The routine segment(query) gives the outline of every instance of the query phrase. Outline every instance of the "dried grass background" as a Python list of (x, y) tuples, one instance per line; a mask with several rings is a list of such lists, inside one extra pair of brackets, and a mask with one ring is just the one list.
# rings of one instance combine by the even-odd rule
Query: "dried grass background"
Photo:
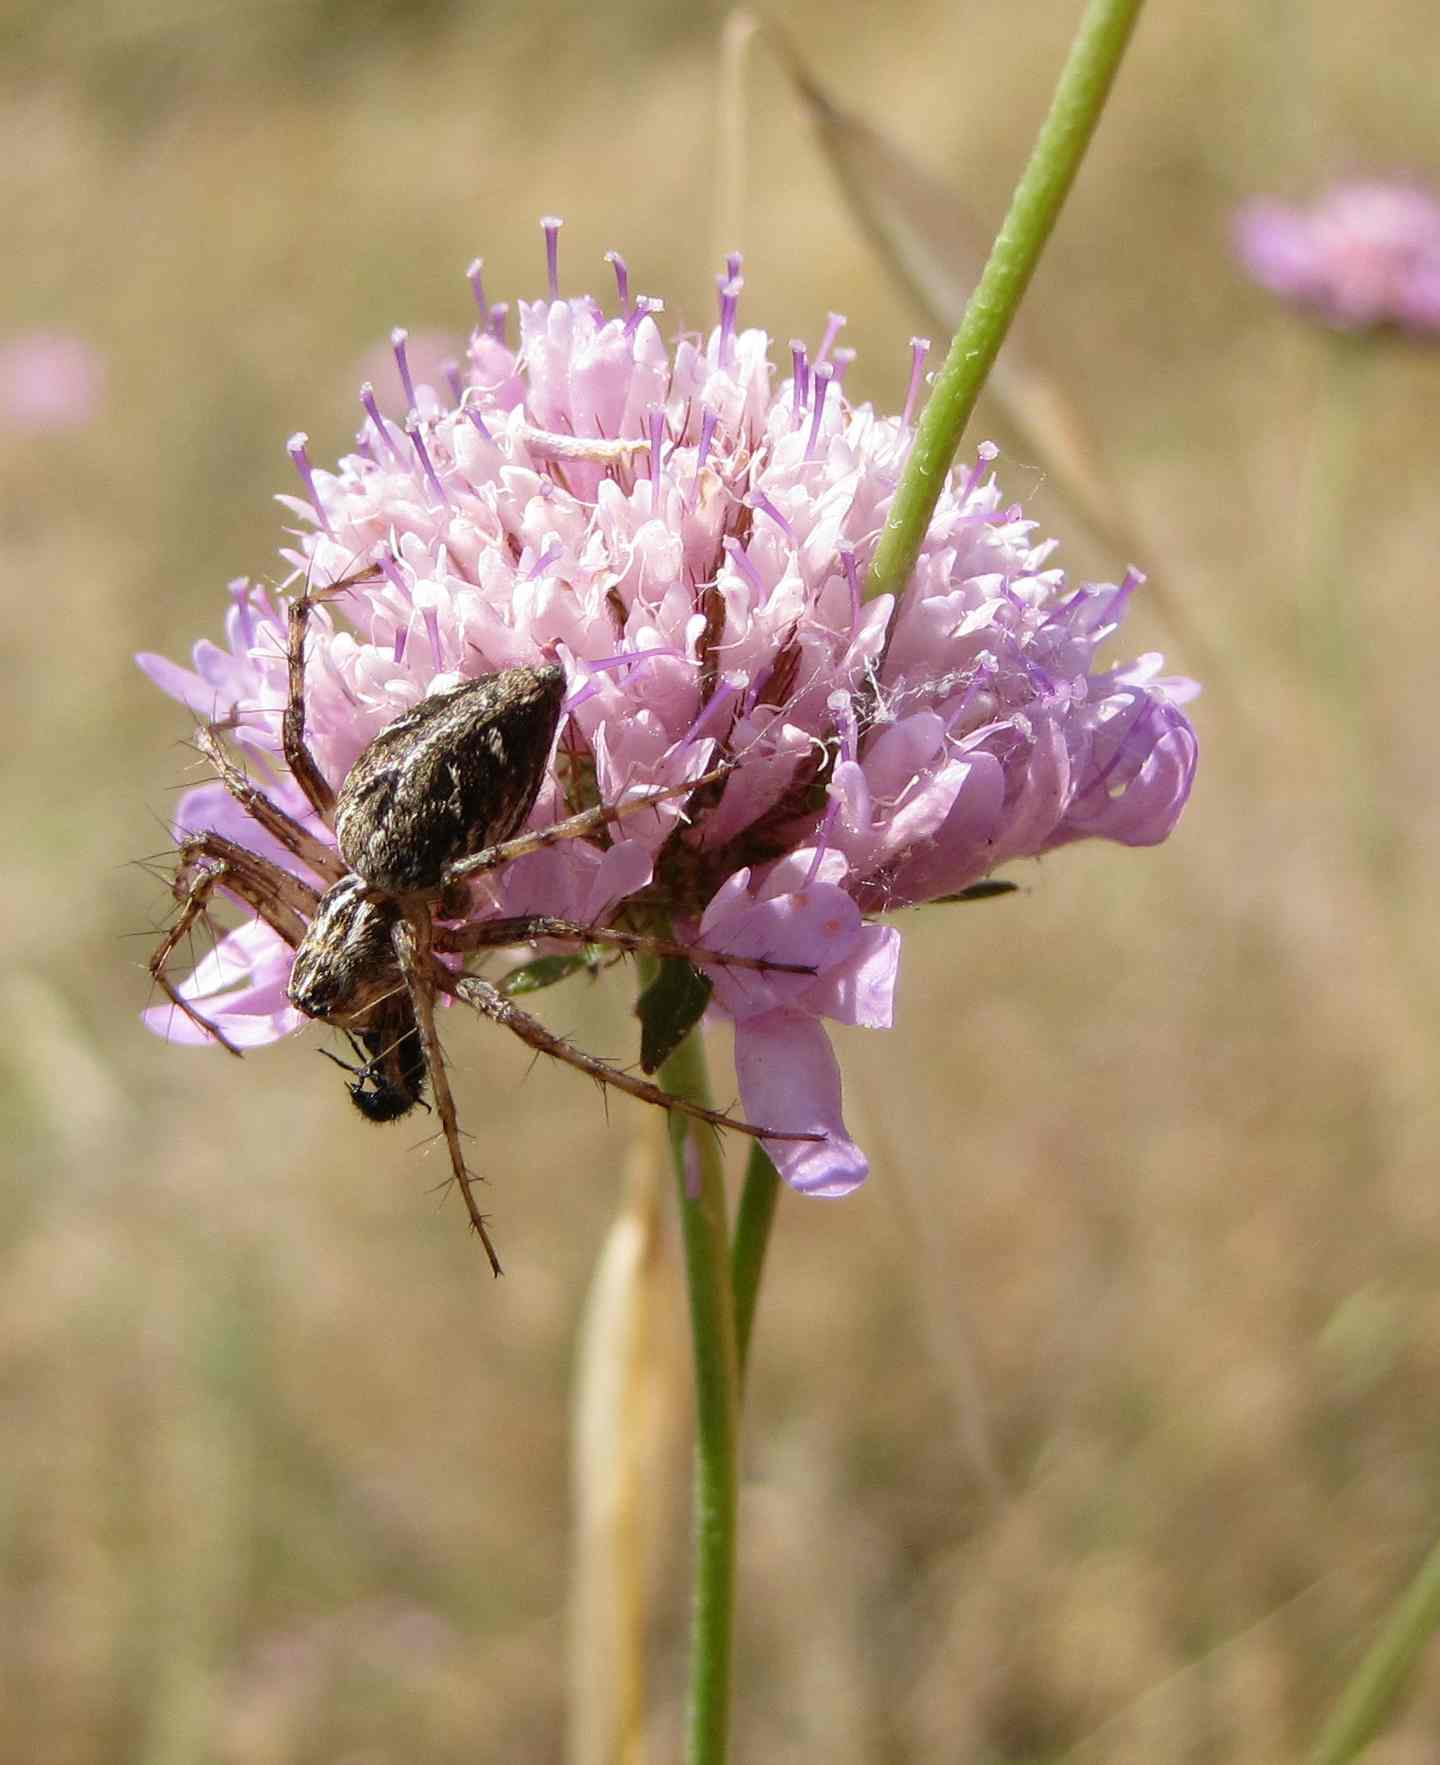
[[(1359, 166), (1440, 171), (1433, 82), (1440, 18), (1422, 1), (1155, 4), (1032, 295), (1029, 314), (1119, 468), (1156, 548), (1138, 562), (1184, 597), (1224, 671), (1197, 710), (1204, 760), (1192, 811), (1164, 850), (1080, 849), (1016, 871), (1023, 897), (910, 916), (898, 1032), (844, 1038), (848, 1096), (877, 1168), (844, 1204), (784, 1199), (759, 1324), (748, 1423), (737, 1760), (786, 1764), (1296, 1761), (1378, 1614), (1440, 1527), (1437, 900), (1437, 357), (1384, 349), (1350, 374), (1356, 466), (1342, 501), (1344, 654), (1311, 643), (1327, 611), (1309, 539), (1334, 352), (1241, 282), (1226, 249), (1232, 204)], [(643, 1118), (477, 1021), (446, 1031), (510, 1274), (494, 1285), (410, 1125), (378, 1132), (349, 1109), (318, 1032), (238, 1061), (157, 1043), (140, 1028), (144, 956), (168, 896), (133, 860), (162, 847), (175, 790), (194, 777), (184, 711), (149, 688), (129, 657), (218, 634), (229, 577), (273, 571), (291, 429), (330, 459), (353, 427), (357, 361), (392, 326), (465, 328), (464, 264), (480, 252), (495, 296), (541, 287), (540, 213), (561, 213), (564, 286), (600, 285), (614, 245), (675, 327), (707, 323), (713, 297), (716, 7), (132, 2), (9, 7), (0, 117), (1, 328), (74, 327), (106, 355), (109, 396), (91, 431), (1, 438), (7, 666), (0, 1071), (0, 1761), (5, 1765), (429, 1765), (564, 1757), (569, 1376), (585, 1283)], [(820, 78), (998, 220), (1059, 66), (1079, 1), (893, 8), (841, 2), (781, 10)], [(859, 241), (791, 95), (763, 54), (755, 73), (744, 312), (786, 340), (848, 312), (853, 395), (899, 401), (917, 319)], [(673, 1758), (683, 1667), (683, 1560), (659, 1604), (653, 1757)], [(550, 1020), (616, 1056), (634, 1044), (624, 988), (561, 995)], [(1440, 1758), (1440, 1675), (1432, 1666), (1376, 1765)], [(1062, 535), (1068, 519), (1031, 461), (1004, 477)], [(1077, 539), (1061, 555), (1081, 575), (1123, 568)], [(1189, 658), (1142, 608), (1132, 642)], [(1005, 1492), (986, 1491), (975, 1440), (989, 1441)]]

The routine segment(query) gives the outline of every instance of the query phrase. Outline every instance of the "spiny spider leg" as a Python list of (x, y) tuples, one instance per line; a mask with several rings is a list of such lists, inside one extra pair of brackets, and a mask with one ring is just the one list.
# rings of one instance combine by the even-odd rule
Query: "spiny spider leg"
[(687, 796), (702, 786), (726, 778), (734, 763), (727, 762), (685, 783), (660, 789), (615, 805), (600, 804), (543, 828), (535, 829), (498, 844), (482, 848), (448, 865), (445, 871), (446, 884), (462, 882), (562, 840), (585, 836), (607, 823), (623, 820), (664, 801)]
[(335, 597), (362, 582), (374, 580), (378, 571), (371, 565), (353, 575), (312, 593), (307, 589), (290, 604), (287, 651), (288, 673), (287, 702), (282, 722), (282, 747), (287, 764), (307, 800), (327, 824), (331, 823), (337, 795), (322, 774), (306, 743), (305, 666), (305, 640), (311, 608), (317, 603)]
[(611, 1085), (644, 1102), (702, 1120), (718, 1128), (729, 1128), (755, 1138), (818, 1142), (826, 1137), (819, 1133), (792, 1133), (769, 1130), (673, 1095), (579, 1049), (504, 997), (492, 984), (476, 976), (454, 976), (437, 963), (431, 963), (436, 984), (506, 1028), (539, 1053), (546, 1053), (588, 1074), (603, 1085)]
[(182, 911), (149, 960), (150, 975), (184, 1016), (237, 1057), (242, 1053), (215, 1024), (198, 1012), (171, 981), (165, 969), (176, 948), (205, 911), (210, 895), (219, 886), (246, 902), (292, 949), (299, 945), (318, 900), (315, 890), (275, 865), (218, 834), (211, 832), (190, 837), (181, 843), (175, 886)]
[(561, 941), (612, 945), (631, 952), (683, 958), (698, 966), (709, 965), (814, 976), (814, 966), (776, 961), (761, 957), (735, 955), (650, 935), (545, 916), (518, 916), (435, 930), (435, 948), (450, 954), (547, 939)]
[(428, 908), (421, 907), (398, 918), (391, 937), (413, 1006), (429, 1077), (455, 1177), (474, 1228), (482, 1242), (495, 1276), (502, 1274), (501, 1264), (472, 1190), (474, 1178), (466, 1166), (460, 1140), (457, 1115), (434, 1017), (434, 973), (443, 970), (430, 951), (431, 928)]
[(271, 800), (228, 755), (213, 726), (201, 726), (196, 735), (197, 745), (215, 768), (223, 784), (252, 818), (328, 884), (333, 884), (346, 874), (346, 867), (333, 847), (326, 845)]

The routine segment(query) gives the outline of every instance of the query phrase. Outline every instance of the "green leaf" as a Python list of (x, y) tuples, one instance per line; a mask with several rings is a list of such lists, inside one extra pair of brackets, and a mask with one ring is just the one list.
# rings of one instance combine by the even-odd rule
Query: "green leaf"
[(930, 904), (953, 904), (991, 899), (1019, 891), (1019, 885), (1013, 882), (1001, 880), (984, 880), (952, 894), (935, 897)]
[(682, 957), (666, 957), (660, 961), (658, 975), (637, 999), (636, 1011), (641, 1023), (641, 1064), (644, 1073), (653, 1074), (668, 1060), (699, 1021), (708, 1005), (713, 989), (713, 983)]
[(498, 982), (498, 989), (506, 998), (515, 998), (539, 991), (560, 982), (581, 971), (594, 972), (602, 965), (603, 952), (598, 946), (585, 946), (580, 952), (543, 956), (512, 970)]

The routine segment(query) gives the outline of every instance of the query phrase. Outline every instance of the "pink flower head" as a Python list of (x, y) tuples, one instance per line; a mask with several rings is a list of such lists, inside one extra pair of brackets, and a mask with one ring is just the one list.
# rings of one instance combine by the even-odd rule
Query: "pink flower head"
[(38, 330), (13, 335), (0, 341), (0, 428), (20, 433), (81, 427), (94, 417), (100, 405), (105, 377), (103, 359), (92, 345), (73, 332)]
[(1350, 331), (1393, 328), (1421, 338), (1440, 336), (1440, 200), (1415, 184), (1377, 181), (1340, 182), (1330, 187), (1307, 209), (1265, 200), (1249, 203), (1236, 216), (1236, 247), (1243, 263), (1257, 282), (1273, 292), (1318, 314), (1327, 325)]
[[(901, 933), (873, 916), (962, 891), (1001, 864), (1088, 837), (1153, 845), (1172, 830), (1191, 789), (1197, 745), (1181, 705), (1196, 689), (1148, 656), (1120, 669), (1096, 663), (1141, 579), (1072, 588), (992, 473), (993, 447), (947, 480), (914, 572), (899, 600), (863, 598), (865, 575), (913, 437), (909, 422), (846, 400), (836, 317), (815, 356), (794, 344), (781, 380), (765, 333), (738, 325), (739, 260), (721, 281), (719, 322), (709, 335), (665, 342), (658, 301), (632, 295), (618, 259), (619, 309), (557, 293), (553, 258), (550, 297), (518, 305), (518, 339), (503, 309), (484, 306), (466, 353), (459, 399), (396, 398), (409, 426), (367, 390), (357, 448), (332, 470), (314, 470), (296, 438), (304, 495), (283, 499), (304, 530), (286, 559), (315, 586), (340, 581), (371, 561), (377, 574), (313, 617), (307, 700), (309, 742), (324, 773), (338, 783), (370, 739), (406, 707), (458, 679), (540, 660), (563, 662), (571, 688), (553, 766), (532, 816), (542, 826), (567, 812), (562, 779), (579, 755), (604, 802), (692, 780), (728, 756), (733, 770), (684, 821), (677, 798), (615, 826), (608, 845), (566, 840), (492, 872), (474, 891), (473, 916), (546, 913), (601, 925), (641, 889), (700, 948), (805, 965), (803, 975), (712, 965), (713, 1010), (734, 1022), (739, 1095), (751, 1121), (825, 1140), (766, 1142), (783, 1175), (808, 1194), (840, 1195), (865, 1178), (867, 1162), (846, 1131), (826, 1020), (881, 1029), (892, 1022)], [(232, 726), (254, 772), (297, 814), (302, 806), (278, 756), (286, 683), (283, 604), (243, 584), (234, 588), (225, 646), (197, 645), (193, 669), (142, 656), (151, 679), (197, 712)], [(255, 1041), (295, 1027), (274, 981), (290, 954), (253, 927), (228, 937), (187, 983), (189, 998), (216, 996)], [(287, 861), (208, 785), (181, 801), (180, 826), (215, 825)]]

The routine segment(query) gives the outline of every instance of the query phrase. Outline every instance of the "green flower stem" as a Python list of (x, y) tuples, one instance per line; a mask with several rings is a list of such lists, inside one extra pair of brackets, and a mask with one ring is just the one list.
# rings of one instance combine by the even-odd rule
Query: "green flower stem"
[(910, 574), (965, 428), (1084, 156), (1138, 17), (1142, 0), (1090, 0), (1058, 83), (1051, 107), (922, 417), (872, 564), (866, 591), (867, 598), (901, 591)]
[(1440, 1545), (1435, 1544), (1346, 1688), (1313, 1753), (1313, 1765), (1345, 1765), (1359, 1756), (1382, 1729), (1409, 1682), (1421, 1654), (1440, 1625)]
[(758, 1293), (770, 1233), (780, 1191), (780, 1176), (759, 1142), (752, 1143), (735, 1228), (731, 1267), (739, 1376), (743, 1390)]
[[(694, 1569), (691, 1672), (686, 1758), (690, 1765), (724, 1765), (728, 1738), (738, 1499), (739, 1375), (721, 1153), (714, 1132), (675, 1111), (669, 1123), (683, 1233), (693, 1341), (697, 1426), (694, 1508)], [(709, 1093), (704, 1052), (698, 1032), (692, 1032), (659, 1071), (660, 1083), (672, 1095), (708, 1105)]]

